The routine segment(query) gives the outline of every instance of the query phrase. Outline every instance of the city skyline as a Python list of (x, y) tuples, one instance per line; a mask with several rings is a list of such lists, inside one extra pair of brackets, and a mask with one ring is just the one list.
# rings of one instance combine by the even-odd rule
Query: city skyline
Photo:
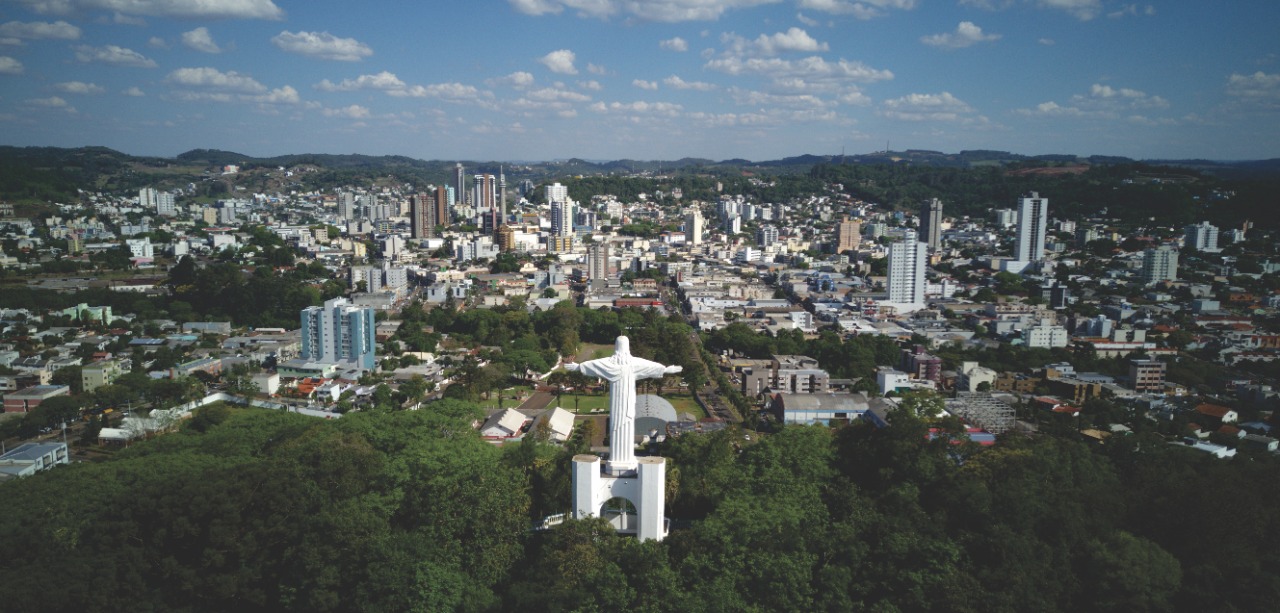
[(11, 0), (0, 4), (0, 115), (9, 146), (107, 146), (133, 154), (169, 156), (194, 148), (224, 149), (257, 156), (303, 153), (398, 154), (424, 159), (543, 160), (576, 157), (591, 159), (774, 159), (803, 154), (865, 153), (882, 149), (996, 149), (1025, 154), (1074, 153), (1156, 158), (1254, 159), (1280, 157), (1280, 46), (1273, 37), (1280, 6), (1259, 2), (1223, 7), (1188, 1), (1130, 3), (1099, 0), (862, 0), (590, 0), (520, 0), (399, 6), (394, 13), (332, 2), (152, 0)]

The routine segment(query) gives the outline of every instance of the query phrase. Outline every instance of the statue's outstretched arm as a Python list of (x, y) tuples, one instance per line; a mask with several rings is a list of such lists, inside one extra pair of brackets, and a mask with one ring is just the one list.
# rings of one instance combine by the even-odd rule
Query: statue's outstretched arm
[(676, 365), (666, 366), (664, 370), (664, 374), (674, 374), (683, 372), (682, 366)]

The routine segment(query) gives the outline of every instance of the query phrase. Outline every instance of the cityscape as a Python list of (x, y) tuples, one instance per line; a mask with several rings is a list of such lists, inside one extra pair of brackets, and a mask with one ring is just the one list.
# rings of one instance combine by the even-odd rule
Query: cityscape
[[(919, 2), (514, 0), (486, 4), (493, 45), (477, 42), (476, 6), (406, 7), (400, 16), (328, 3), (71, 0), (15, 0), (0, 9), (0, 183), (0, 553), (12, 563), (0, 600), (16, 610), (527, 611), (1265, 611), (1280, 603), (1280, 421), (1280, 237), (1275, 6), (1219, 10), (1188, 2), (1147, 5), (1096, 0)], [(420, 17), (464, 25), (408, 42), (388, 29)], [(1236, 42), (1201, 53), (1168, 42), (1196, 27)]]

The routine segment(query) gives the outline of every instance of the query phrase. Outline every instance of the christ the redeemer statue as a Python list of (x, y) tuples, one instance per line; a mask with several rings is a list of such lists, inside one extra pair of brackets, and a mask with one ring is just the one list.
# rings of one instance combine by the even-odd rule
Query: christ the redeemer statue
[(641, 379), (661, 378), (666, 374), (681, 373), (682, 366), (664, 366), (658, 363), (632, 356), (629, 350), (629, 339), (625, 336), (618, 336), (616, 342), (615, 354), (609, 357), (593, 360), (579, 364), (566, 363), (565, 368), (571, 371), (577, 371), (587, 376), (602, 378), (610, 382), (610, 455), (608, 465), (609, 472), (615, 474), (625, 471), (635, 471), (637, 464), (634, 453), (635, 440), (636, 398), (635, 383)]

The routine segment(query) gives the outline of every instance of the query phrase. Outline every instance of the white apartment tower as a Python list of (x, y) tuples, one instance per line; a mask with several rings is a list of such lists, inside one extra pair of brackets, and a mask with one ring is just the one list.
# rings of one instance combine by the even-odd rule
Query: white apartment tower
[(903, 240), (890, 245), (888, 252), (888, 272), (886, 284), (888, 292), (888, 302), (905, 305), (925, 305), (925, 298), (927, 245), (917, 241), (915, 232), (907, 230)]
[(1219, 229), (1215, 226), (1206, 221), (1199, 224), (1189, 225), (1184, 228), (1185, 238), (1184, 245), (1189, 249), (1208, 252), (1214, 252), (1218, 251), (1218, 239)]
[(1178, 259), (1178, 252), (1167, 246), (1163, 246), (1153, 249), (1147, 249), (1144, 253), (1142, 276), (1144, 284), (1150, 284), (1165, 281), (1172, 281), (1177, 279)]
[(1048, 200), (1039, 196), (1038, 192), (1032, 192), (1020, 198), (1018, 224), (1018, 233), (1015, 256), (1015, 260), (1028, 263), (1042, 261), (1044, 256)]
[(610, 274), (609, 265), (609, 259), (610, 251), (608, 243), (597, 243), (592, 245), (588, 248), (587, 257), (587, 275), (590, 280), (601, 280), (609, 278)]
[(702, 244), (702, 238), (705, 228), (705, 221), (699, 208), (694, 207), (687, 210), (684, 225), (686, 245), (696, 246)]
[(558, 237), (565, 237), (573, 235), (575, 209), (574, 202), (565, 197), (564, 199), (555, 200), (551, 202), (551, 235)]
[(756, 237), (758, 246), (763, 249), (771, 247), (778, 242), (779, 232), (775, 226), (769, 225), (763, 225), (757, 230)]

